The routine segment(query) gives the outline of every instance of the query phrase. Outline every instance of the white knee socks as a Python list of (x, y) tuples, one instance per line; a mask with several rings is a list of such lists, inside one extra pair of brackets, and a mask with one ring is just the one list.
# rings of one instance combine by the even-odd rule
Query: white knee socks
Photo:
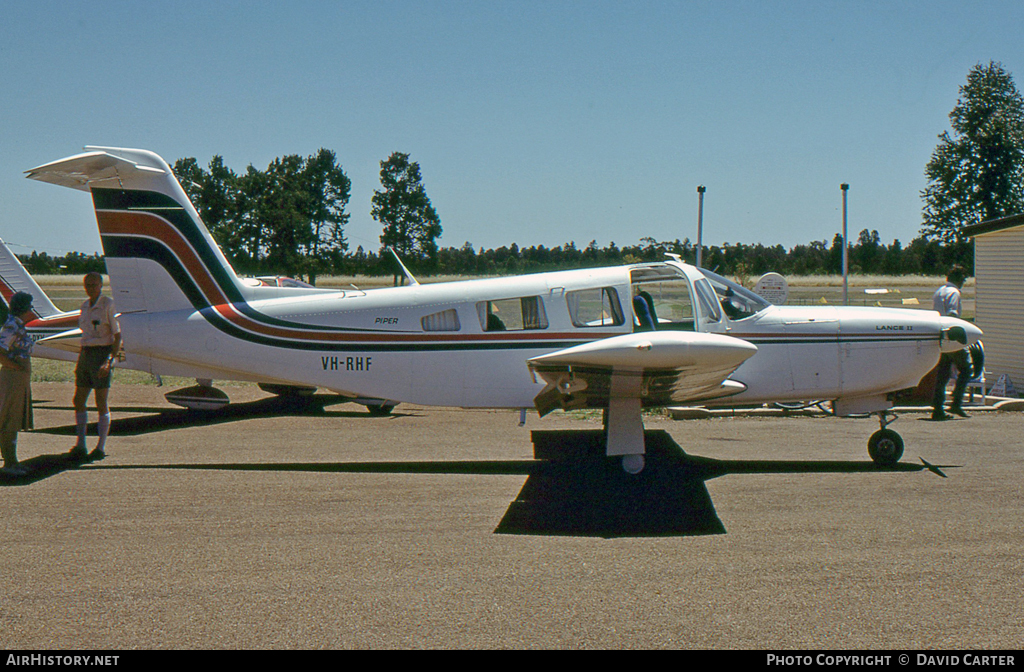
[(109, 412), (108, 413), (100, 415), (98, 421), (98, 440), (97, 449), (102, 450), (104, 449), (105, 444), (109, 431), (111, 420)]
[[(76, 445), (85, 448), (86, 444), (87, 425), (88, 411), (75, 412), (77, 436), (77, 441)], [(99, 415), (97, 424), (98, 436), (97, 448), (103, 451), (108, 434), (111, 422), (111, 418), (109, 413)]]
[(77, 438), (76, 447), (86, 448), (86, 443), (87, 421), (88, 415), (87, 411), (75, 412)]

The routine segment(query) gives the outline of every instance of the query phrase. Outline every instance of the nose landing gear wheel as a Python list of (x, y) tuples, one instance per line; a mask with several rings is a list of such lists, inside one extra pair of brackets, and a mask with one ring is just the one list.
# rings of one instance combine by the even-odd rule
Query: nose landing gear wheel
[(880, 429), (869, 438), (868, 445), (868, 453), (877, 466), (891, 466), (896, 464), (902, 456), (904, 448), (902, 437), (895, 431), (887, 429)]

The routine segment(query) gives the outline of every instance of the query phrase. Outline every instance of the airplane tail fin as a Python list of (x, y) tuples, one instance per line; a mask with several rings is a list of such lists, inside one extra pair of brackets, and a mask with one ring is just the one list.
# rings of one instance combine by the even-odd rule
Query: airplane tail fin
[(33, 310), (37, 318), (46, 318), (61, 313), (27, 271), (15, 255), (1, 239), (0, 241), (0, 295), (8, 306), (14, 293), (21, 291), (30, 294), (33, 298)]
[(126, 313), (187, 309), (201, 310), (210, 306), (243, 301), (242, 284), (204, 224), (167, 163), (155, 153), (138, 149), (86, 147), (86, 152), (25, 171), (28, 178), (90, 192), (93, 199), (113, 296), (119, 312)]

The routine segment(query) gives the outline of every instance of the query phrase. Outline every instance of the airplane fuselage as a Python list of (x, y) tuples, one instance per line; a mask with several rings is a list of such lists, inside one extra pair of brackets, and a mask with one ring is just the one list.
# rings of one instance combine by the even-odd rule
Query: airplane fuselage
[[(529, 408), (544, 382), (535, 380), (525, 364), (528, 359), (563, 348), (633, 332), (636, 324), (621, 298), (632, 295), (630, 266), (427, 285), (331, 293), (154, 313), (126, 313), (120, 318), (134, 365), (154, 371), (215, 379), (240, 379), (322, 387), (345, 394), (421, 404), (469, 407)], [(703, 306), (695, 302), (692, 330), (743, 338), (759, 350), (730, 377), (748, 388), (731, 400), (737, 403), (876, 396), (914, 386), (938, 361), (943, 323), (935, 312), (904, 309), (772, 306), (739, 321), (703, 314)], [(631, 319), (580, 326), (570, 312), (570, 299), (581, 292), (608, 291), (620, 299), (619, 309)], [(545, 321), (530, 328), (488, 330), (486, 306), (524, 299), (534, 302)], [(701, 277), (697, 268), (674, 266), (690, 285)]]

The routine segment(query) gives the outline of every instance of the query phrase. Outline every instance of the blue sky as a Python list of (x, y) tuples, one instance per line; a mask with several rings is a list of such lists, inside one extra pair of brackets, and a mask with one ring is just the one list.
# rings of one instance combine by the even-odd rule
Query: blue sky
[(353, 184), (348, 232), (351, 247), (379, 248), (380, 227), (368, 214), (382, 159), (399, 150), (420, 163), (427, 191), (443, 222), (442, 246), (560, 245), (633, 244), (643, 237), (696, 240), (697, 184), (706, 184), (704, 243), (796, 244), (830, 239), (842, 229), (840, 183), (848, 182), (850, 235), (876, 228), (884, 242), (908, 242), (920, 233), (923, 172), (972, 65), (999, 60), (1020, 84), (1024, 73), (1023, 2), (780, 2), (428, 1), (64, 2), (4, 0), (0, 40), (0, 236), (21, 253), (101, 250), (88, 195), (24, 179), (24, 170), (80, 151), (85, 144), (152, 149), (169, 161), (192, 155), (204, 165), (217, 153), (238, 173), (251, 164), (263, 170), (274, 157), (333, 149)]

